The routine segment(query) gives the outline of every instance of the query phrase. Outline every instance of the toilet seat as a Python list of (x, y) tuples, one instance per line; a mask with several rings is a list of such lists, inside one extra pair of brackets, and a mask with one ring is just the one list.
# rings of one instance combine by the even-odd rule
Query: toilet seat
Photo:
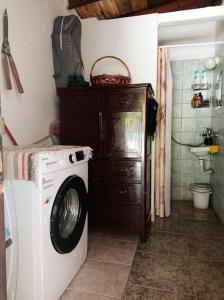
[(208, 184), (194, 183), (196, 184), (192, 184), (191, 187), (191, 191), (203, 193), (207, 193), (212, 191), (211, 186)]

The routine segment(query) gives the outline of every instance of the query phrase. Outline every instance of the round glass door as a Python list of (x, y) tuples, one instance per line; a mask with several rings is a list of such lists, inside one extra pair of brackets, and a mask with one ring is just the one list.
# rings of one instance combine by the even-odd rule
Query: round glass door
[(76, 246), (81, 238), (85, 223), (86, 216), (87, 210), (87, 194), (85, 184), (81, 178), (76, 176), (68, 178), (62, 185), (59, 190), (55, 198), (54, 203), (52, 208), (50, 224), (50, 231), (52, 243), (57, 252), (62, 253), (68, 253), (72, 251)]
[(79, 198), (77, 192), (74, 188), (70, 189), (69, 189), (62, 200), (62, 204), (59, 213), (59, 231), (62, 238), (68, 238), (73, 231), (76, 225), (79, 218), (81, 205), (80, 207)]

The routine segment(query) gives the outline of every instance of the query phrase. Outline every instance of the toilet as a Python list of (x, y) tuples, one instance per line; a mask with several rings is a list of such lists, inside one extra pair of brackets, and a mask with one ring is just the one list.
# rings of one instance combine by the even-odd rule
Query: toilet
[(195, 183), (196, 184), (191, 184), (190, 189), (192, 193), (193, 197), (193, 204), (195, 208), (200, 209), (207, 209), (209, 205), (209, 202), (210, 194), (212, 194), (212, 189), (210, 185), (209, 184)]

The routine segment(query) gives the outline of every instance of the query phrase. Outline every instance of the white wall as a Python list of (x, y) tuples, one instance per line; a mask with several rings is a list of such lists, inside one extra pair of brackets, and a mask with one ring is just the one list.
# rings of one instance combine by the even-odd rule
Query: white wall
[[(223, 28), (222, 23), (224, 19), (224, 6), (214, 6), (216, 7), (211, 7), (167, 13), (163, 14), (159, 14), (158, 18), (159, 28), (159, 45), (180, 44), (202, 43), (220, 40), (217, 32), (221, 33)], [(203, 59), (214, 56), (215, 54), (215, 47), (211, 45), (209, 46), (202, 46), (173, 48), (169, 48), (170, 60)]]
[(208, 7), (197, 9), (178, 11), (167, 13), (159, 14), (158, 21), (161, 26), (169, 26), (173, 25), (186, 24), (204, 22), (215, 21), (224, 19), (224, 6), (214, 6), (212, 7)]
[(213, 45), (208, 45), (204, 46), (199, 46), (183, 47), (169, 48), (169, 57), (171, 61), (179, 60), (183, 60), (202, 59), (206, 59), (206, 58), (215, 56), (215, 46)]
[[(157, 14), (137, 17), (132, 17), (119, 19), (98, 21), (95, 19), (82, 20), (82, 54), (85, 67), (86, 78), (89, 79), (90, 70), (93, 63), (96, 59), (102, 56), (109, 55), (117, 56), (126, 62), (130, 69), (132, 77), (132, 83), (136, 83), (151, 82), (154, 88), (156, 84), (157, 56), (158, 35)], [(112, 71), (110, 60), (101, 62), (96, 67), (94, 74), (108, 73)], [(124, 74), (126, 71), (122, 69), (117, 65), (115, 72)]]
[[(0, 64), (0, 81), (2, 108), (2, 114), (6, 123), (11, 130), (16, 139), (19, 144), (23, 144), (30, 143), (48, 134), (49, 123), (57, 117), (57, 100), (54, 82), (52, 77), (53, 69), (51, 42), (51, 34), (53, 26), (53, 20), (56, 16), (67, 13), (64, 8), (64, 0), (1, 0), (0, 5), (0, 19), (2, 24), (3, 10), (8, 8), (9, 24), (9, 37), (12, 54), (16, 63), (25, 92), (24, 94), (18, 94), (15, 87), (10, 91), (6, 90), (2, 71), (2, 67)], [(4, 144), (9, 144), (8, 138), (4, 137)], [(0, 39), (2, 42), (2, 29), (0, 32)]]
[(219, 21), (217, 22), (216, 23), (216, 31), (215, 33), (217, 42), (218, 41), (223, 41), (224, 39), (224, 21)]
[(210, 42), (215, 40), (216, 27), (216, 23), (215, 21), (211, 21), (209, 22), (198, 23), (190, 24), (186, 24), (171, 26), (160, 26), (159, 31), (159, 45), (179, 44), (196, 43)]

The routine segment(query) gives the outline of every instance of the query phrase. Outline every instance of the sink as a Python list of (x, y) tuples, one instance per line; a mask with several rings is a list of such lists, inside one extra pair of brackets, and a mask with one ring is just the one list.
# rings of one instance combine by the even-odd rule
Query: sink
[(190, 152), (194, 154), (197, 158), (202, 159), (206, 157), (209, 154), (210, 150), (209, 152), (210, 147), (208, 146), (199, 146), (201, 147), (196, 147), (190, 148)]
[(212, 145), (210, 146), (206, 146), (194, 147), (190, 148), (190, 152), (194, 154), (198, 159), (205, 159), (208, 154), (211, 153), (213, 154), (219, 152), (219, 147), (216, 145)]

